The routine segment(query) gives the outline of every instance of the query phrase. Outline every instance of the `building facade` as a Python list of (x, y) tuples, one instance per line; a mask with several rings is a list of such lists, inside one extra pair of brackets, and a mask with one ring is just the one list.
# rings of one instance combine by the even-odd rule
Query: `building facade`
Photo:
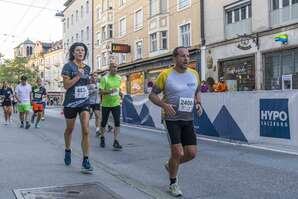
[[(63, 87), (61, 72), (64, 65), (64, 56), (63, 41), (61, 40), (56, 42), (55, 42), (52, 47), (48, 51), (48, 52), (44, 54), (44, 85), (47, 90), (48, 99), (50, 100), (56, 98), (58, 98), (57, 99), (60, 105), (62, 103), (63, 97), (65, 90)], [(57, 100), (52, 100), (55, 101)]]
[(24, 57), (22, 58), (26, 57), (26, 58), (30, 57), (33, 53), (33, 49), (35, 45), (36, 44), (29, 39), (27, 39), (16, 47), (14, 49), (14, 58), (19, 57)]
[(67, 61), (69, 56), (68, 52), (71, 45), (76, 42), (83, 42), (88, 48), (88, 53), (85, 61), (92, 69), (93, 67), (92, 57), (93, 49), (92, 51), (93, 46), (92, 31), (92, 0), (67, 0), (64, 5), (66, 7), (63, 13), (64, 16), (62, 21), (63, 23), (63, 32), (64, 54), (64, 61)]
[(191, 62), (190, 66), (199, 70), (200, 62), (200, 0), (148, 0), (115, 0), (111, 1), (99, 0), (95, 6), (95, 11), (99, 8), (105, 8), (98, 14), (99, 22), (93, 26), (97, 27), (94, 33), (98, 46), (93, 60), (97, 60), (96, 66), (101, 72), (107, 70), (108, 65), (111, 61), (119, 64), (119, 71), (122, 77), (122, 92), (137, 95), (147, 93), (150, 88), (148, 88), (149, 82), (154, 82), (159, 73), (165, 68), (173, 65), (172, 50), (178, 46), (184, 46), (190, 48), (191, 58)]
[(298, 0), (268, 0), (264, 1), (254, 0), (206, 0), (204, 8), (204, 24), (206, 45), (202, 47), (202, 66), (205, 72), (205, 78), (210, 84), (222, 77), (227, 81), (229, 90), (234, 91), (274, 90), (298, 88), (298, 80), (297, 76), (298, 68)]

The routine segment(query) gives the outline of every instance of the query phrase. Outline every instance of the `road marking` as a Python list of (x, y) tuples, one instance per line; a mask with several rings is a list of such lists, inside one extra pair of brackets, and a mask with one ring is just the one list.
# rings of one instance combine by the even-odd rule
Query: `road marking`
[[(221, 140), (209, 138), (205, 137), (197, 136), (197, 139), (200, 140), (213, 142), (217, 143), (226, 144), (234, 146), (238, 146), (255, 149), (270, 151), (274, 152), (281, 153), (298, 156), (298, 152), (288, 151), (279, 149), (275, 149), (270, 147), (260, 146), (249, 144), (242, 143), (238, 143)], [(128, 124), (122, 124), (120, 125), (126, 127), (130, 128), (144, 130), (152, 132), (161, 133), (166, 133), (166, 131), (161, 129), (154, 129), (137, 126), (133, 126)]]

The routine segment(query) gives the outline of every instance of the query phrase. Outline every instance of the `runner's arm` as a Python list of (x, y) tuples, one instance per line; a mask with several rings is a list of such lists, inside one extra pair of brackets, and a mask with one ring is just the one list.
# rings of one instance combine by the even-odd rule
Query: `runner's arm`
[(172, 116), (173, 116), (177, 113), (176, 112), (173, 107), (174, 106), (166, 103), (162, 100), (161, 101), (160, 97), (157, 95), (162, 92), (161, 91), (156, 85), (154, 85), (150, 94), (149, 95), (149, 100), (156, 105), (160, 107), (165, 111), (167, 115)]
[(80, 76), (78, 75), (74, 77), (71, 79), (69, 76), (63, 75), (63, 85), (65, 89), (68, 89), (72, 87), (76, 83), (80, 80)]

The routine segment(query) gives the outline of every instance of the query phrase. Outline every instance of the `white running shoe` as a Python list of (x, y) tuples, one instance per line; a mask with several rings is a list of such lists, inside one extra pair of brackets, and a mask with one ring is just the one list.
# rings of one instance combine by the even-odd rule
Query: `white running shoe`
[(175, 197), (179, 197), (183, 196), (183, 194), (179, 187), (177, 182), (169, 186), (169, 191), (171, 195)]

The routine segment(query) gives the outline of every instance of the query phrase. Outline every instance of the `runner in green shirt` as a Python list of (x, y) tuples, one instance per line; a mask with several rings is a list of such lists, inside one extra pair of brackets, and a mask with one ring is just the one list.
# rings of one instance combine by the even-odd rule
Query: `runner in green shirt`
[(101, 128), (100, 145), (103, 149), (105, 146), (105, 136), (104, 138), (105, 129), (109, 116), (110, 112), (112, 112), (113, 117), (115, 125), (114, 136), (114, 142), (113, 144), (114, 150), (120, 150), (123, 148), (122, 147), (119, 143), (118, 136), (119, 138), (120, 126), (120, 114), (121, 110), (120, 106), (121, 94), (120, 88), (121, 82), (121, 78), (117, 73), (117, 66), (114, 64), (110, 64), (110, 70), (109, 74), (108, 74), (101, 79), (100, 85), (100, 89), (102, 96), (102, 117)]

